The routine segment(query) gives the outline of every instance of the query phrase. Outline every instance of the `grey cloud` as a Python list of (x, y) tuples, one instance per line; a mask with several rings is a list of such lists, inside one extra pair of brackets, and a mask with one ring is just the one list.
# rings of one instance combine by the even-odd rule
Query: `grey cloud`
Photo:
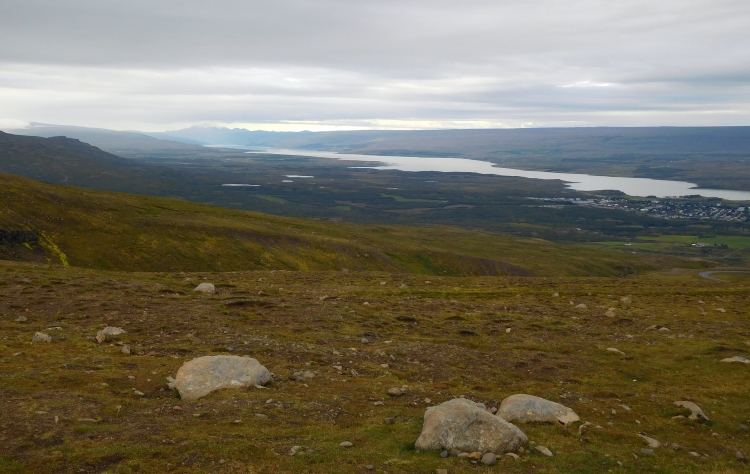
[(371, 124), (392, 121), (450, 123), (457, 121), (516, 126), (528, 123), (549, 125), (750, 124), (750, 3), (745, 0), (664, 0), (660, 1), (530, 0), (525, 1), (371, 0), (181, 1), (5, 0), (0, 7), (0, 118), (91, 125), (156, 128), (197, 121), (236, 123), (270, 123), (288, 120), (346, 124)]

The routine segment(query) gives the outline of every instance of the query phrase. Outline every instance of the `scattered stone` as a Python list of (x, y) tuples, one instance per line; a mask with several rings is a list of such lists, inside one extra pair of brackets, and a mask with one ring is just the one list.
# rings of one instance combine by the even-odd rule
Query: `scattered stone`
[(36, 332), (33, 337), (32, 339), (32, 343), (37, 343), (44, 342), (48, 343), (52, 341), (52, 337), (44, 333), (38, 332)]
[(695, 452), (689, 452), (690, 455), (696, 457), (701, 457), (699, 453)]
[(125, 344), (121, 349), (121, 353), (128, 355), (131, 354), (131, 350), (129, 345)]
[(514, 460), (518, 460), (521, 458), (517, 454), (509, 452), (510, 453), (505, 453), (505, 457), (506, 456), (513, 458)]
[(446, 469), (437, 469), (436, 472), (436, 474), (448, 474), (448, 470)]
[(399, 288), (408, 288), (408, 284), (407, 286), (404, 282), (403, 284), (399, 285)]
[(582, 435), (585, 430), (590, 426), (592, 426), (592, 423), (587, 421), (587, 422), (582, 423), (579, 427), (578, 432), (579, 432), (579, 436)]
[(450, 456), (450, 454), (449, 452), (444, 450), (444, 451), (441, 452), (440, 455), (441, 458), (446, 458)]
[(18, 316), (15, 320), (15, 322), (21, 322), (19, 323), (27, 322), (27, 318), (24, 316)]
[(650, 456), (654, 454), (654, 450), (652, 449), (646, 448), (642, 448), (639, 452), (643, 455)]
[(559, 293), (556, 292), (552, 294), (552, 297), (559, 297)]
[(716, 308), (716, 311), (718, 311), (722, 313), (726, 313), (726, 310), (722, 308)]
[(497, 416), (492, 415), (483, 403), (477, 403), (466, 399), (458, 398), (443, 403), (437, 406), (426, 408), (422, 432), (415, 444), (415, 448), (419, 451), (456, 448), (466, 451), (489, 452), (502, 453), (516, 450), (529, 440), (524, 433), (514, 425)]
[(616, 308), (609, 308), (605, 314), (605, 316), (612, 318), (616, 316)]
[(342, 447), (346, 448), (353, 447), (353, 443), (352, 443), (348, 441), (345, 441), (341, 443), (340, 442), (339, 446)]
[(453, 447), (450, 451), (451, 456), (457, 457), (462, 451), (458, 449), (454, 448)]
[(575, 306), (576, 309), (580, 309), (584, 310), (587, 309), (587, 305), (582, 303)]
[(698, 418), (702, 418), (709, 422), (710, 420), (705, 414), (700, 407), (693, 402), (689, 401), (678, 401), (674, 403), (674, 407), (675, 406), (687, 409), (691, 411), (689, 418), (692, 420), (697, 420)]
[(657, 440), (641, 434), (638, 434), (638, 436), (645, 440), (650, 448), (651, 448), (655, 449), (660, 447), (662, 443)]
[(385, 418), (385, 424), (391, 425), (395, 423), (395, 419), (390, 417), (389, 418)]
[(482, 458), (482, 454), (478, 452), (471, 452), (468, 457), (469, 459), (478, 461), (479, 460)]
[(376, 401), (375, 403), (374, 401), (374, 406), (384, 406), (384, 402), (380, 401)]
[(748, 463), (748, 459), (744, 454), (744, 453), (738, 450), (735, 454), (737, 461), (743, 463)]
[(747, 432), (750, 428), (747, 426), (743, 424), (738, 424), (738, 428), (740, 431), (744, 431)]
[(489, 452), (491, 453), (485, 453), (481, 458), (481, 462), (486, 465), (491, 466), (497, 464), (497, 456), (493, 453)]
[(534, 423), (534, 422), (549, 423), (560, 423), (566, 426), (572, 423), (580, 420), (577, 414), (571, 409), (560, 404), (535, 396), (523, 394), (515, 394), (503, 400), (499, 409), (497, 415), (506, 421), (511, 422)]
[(620, 297), (620, 302), (626, 304), (630, 304), (632, 303), (632, 299), (628, 297), (622, 297), (621, 299)]
[(394, 388), (389, 388), (387, 392), (389, 396), (396, 397), (403, 395), (403, 394), (402, 390), (396, 387), (392, 387)]
[(385, 286), (387, 283), (385, 281), (381, 281), (380, 284), (381, 286)]
[(623, 404), (619, 404), (621, 405), (617, 405), (621, 407), (627, 411), (631, 411), (631, 407), (628, 406)]
[(669, 332), (670, 330), (666, 327), (663, 326), (659, 328), (658, 331), (663, 332)]
[(428, 280), (428, 281), (423, 282), (426, 284), (424, 285), (431, 285), (432, 283), (432, 282)]
[(315, 372), (309, 370), (306, 370), (302, 371), (295, 371), (292, 376), (291, 379), (295, 381), (302, 382), (306, 381), (307, 379), (311, 379), (315, 377)]
[(370, 342), (370, 340), (364, 337), (361, 339), (361, 343), (364, 344), (369, 344)]
[(534, 449), (540, 453), (546, 456), (551, 457), (553, 456), (553, 454), (547, 447), (539, 445), (540, 446), (535, 446)]
[(750, 360), (740, 356), (734, 356), (734, 357), (722, 359), (721, 362), (728, 363), (740, 362), (741, 363), (750, 364)]
[(205, 283), (205, 282), (200, 284), (193, 290), (196, 292), (204, 293), (209, 294), (214, 294), (215, 292), (215, 286), (211, 283)]
[(621, 355), (625, 355), (625, 353), (618, 349), (616, 348), (610, 347), (606, 349), (607, 351), (617, 353)]
[(103, 329), (98, 331), (96, 337), (97, 342), (101, 343), (107, 340), (108, 337), (112, 338), (113, 337), (121, 335), (127, 332), (121, 328), (108, 326)]
[(290, 450), (288, 454), (289, 456), (293, 456), (296, 455), (299, 450), (303, 448), (300, 446), (293, 446)]
[(230, 355), (216, 355), (199, 357), (183, 364), (178, 371), (174, 383), (170, 383), (170, 388), (176, 388), (183, 400), (191, 400), (200, 398), (216, 390), (226, 388), (238, 388), (254, 386), (261, 386), (271, 380), (270, 372), (256, 360), (252, 358)]
[(141, 397), (145, 396), (145, 393), (138, 390), (134, 388), (132, 389), (134, 394)]
[(470, 453), (466, 452), (460, 452), (457, 456), (457, 457), (462, 458), (468, 458), (470, 455)]

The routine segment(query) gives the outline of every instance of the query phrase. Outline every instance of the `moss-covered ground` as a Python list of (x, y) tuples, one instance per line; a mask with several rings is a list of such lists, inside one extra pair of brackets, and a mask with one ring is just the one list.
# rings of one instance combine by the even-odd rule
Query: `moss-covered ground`
[[(446, 468), (449, 473), (602, 472), (748, 472), (748, 465), (736, 461), (737, 449), (750, 456), (750, 365), (720, 363), (721, 359), (750, 352), (749, 275), (730, 275), (725, 284), (699, 278), (696, 270), (662, 271), (625, 278), (527, 277), (446, 277), (396, 273), (263, 271), (210, 273), (126, 273), (0, 260), (0, 472), (356, 473), (360, 472), (427, 473)], [(527, 452), (517, 461), (504, 456), (494, 468), (414, 450), (425, 408), (461, 395), (496, 407), (504, 397), (516, 393), (529, 393), (563, 403), (594, 424), (579, 435), (578, 426), (520, 425), (532, 441), (551, 448), (554, 458)], [(254, 356), (276, 376), (266, 389), (224, 390), (188, 403), (166, 387), (166, 379), (190, 358), (220, 353)], [(673, 419), (684, 412), (672, 405), (677, 400), (694, 400), (712, 420)], [(105, 324), (124, 328), (128, 334), (99, 345), (92, 338)], [(638, 432), (667, 444), (648, 457), (639, 451), (646, 446)], [(191, 290), (202, 281), (215, 283), (218, 292), (210, 297)], [(314, 370), (316, 377), (300, 382), (290, 378), (296, 370)], [(52, 335), (52, 343), (30, 343), (36, 330)], [(387, 388), (408, 385), (407, 395), (389, 399)], [(292, 446), (301, 446), (300, 455), (288, 456)], [(120, 352), (123, 343), (133, 348), (133, 355)], [(341, 441), (352, 441), (354, 448), (339, 448)], [(615, 317), (604, 315), (615, 307)]]

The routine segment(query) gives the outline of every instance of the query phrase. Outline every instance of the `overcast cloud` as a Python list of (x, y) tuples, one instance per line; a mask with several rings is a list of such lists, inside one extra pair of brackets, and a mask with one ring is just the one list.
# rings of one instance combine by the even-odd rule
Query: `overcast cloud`
[(31, 121), (49, 123), (158, 131), (205, 122), (264, 129), (429, 128), (609, 125), (750, 125), (750, 0), (662, 0), (658, 1), (528, 0), (397, 0), (151, 1), (137, 0), (3, 0), (0, 4), (0, 128)]

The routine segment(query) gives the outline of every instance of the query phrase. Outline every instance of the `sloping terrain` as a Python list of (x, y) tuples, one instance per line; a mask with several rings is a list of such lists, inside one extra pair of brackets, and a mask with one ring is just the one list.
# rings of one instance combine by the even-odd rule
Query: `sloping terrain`
[(167, 139), (159, 139), (142, 133), (83, 127), (37, 124), (32, 124), (30, 128), (8, 130), (12, 134), (34, 136), (48, 138), (62, 136), (79, 140), (111, 153), (125, 157), (137, 157), (147, 154), (168, 154), (168, 155), (200, 152), (204, 148), (195, 144), (190, 144)]
[(538, 239), (514, 239), (447, 227), (373, 226), (280, 217), (197, 204), (180, 200), (105, 192), (46, 184), (11, 175), (0, 175), (0, 229), (7, 231), (31, 231), (38, 239), (20, 244), (11, 242), (4, 245), (4, 258), (23, 259), (30, 249), (35, 249), (39, 259), (82, 267), (136, 271), (231, 271), (261, 269), (377, 271), (412, 272), (441, 275), (597, 275), (624, 276), (639, 272), (674, 266), (711, 266), (709, 261), (678, 259), (656, 255), (633, 254), (557, 244)]
[[(365, 473), (429, 474), (445, 468), (450, 473), (747, 473), (736, 452), (750, 456), (750, 366), (719, 361), (735, 356), (750, 357), (748, 276), (735, 275), (732, 284), (699, 279), (696, 271), (655, 273), (628, 278), (429, 277), (362, 272), (122, 273), (0, 261), (0, 472), (9, 473)], [(496, 407), (507, 395), (529, 393), (570, 406), (587, 425), (518, 425), (530, 439), (517, 461), (505, 455), (494, 468), (472, 464), (470, 460), (414, 451), (426, 408), (461, 396)], [(231, 354), (255, 357), (276, 375), (266, 388), (220, 390), (195, 401), (182, 400), (165, 383), (184, 363), (198, 356)], [(106, 324), (128, 331), (116, 339), (98, 345), (93, 336)], [(711, 420), (689, 420), (689, 413), (672, 403), (692, 399)], [(191, 291), (200, 282), (214, 282), (219, 293), (208, 297)], [(51, 335), (51, 343), (30, 343), (36, 330)], [(405, 396), (389, 398), (387, 389), (407, 385)], [(650, 453), (640, 433), (662, 443)], [(555, 457), (539, 455), (532, 443), (548, 447)], [(312, 371), (312, 378), (294, 380), (297, 371)], [(131, 355), (121, 352), (124, 343), (131, 347)], [(348, 440), (352, 448), (338, 446)]]

